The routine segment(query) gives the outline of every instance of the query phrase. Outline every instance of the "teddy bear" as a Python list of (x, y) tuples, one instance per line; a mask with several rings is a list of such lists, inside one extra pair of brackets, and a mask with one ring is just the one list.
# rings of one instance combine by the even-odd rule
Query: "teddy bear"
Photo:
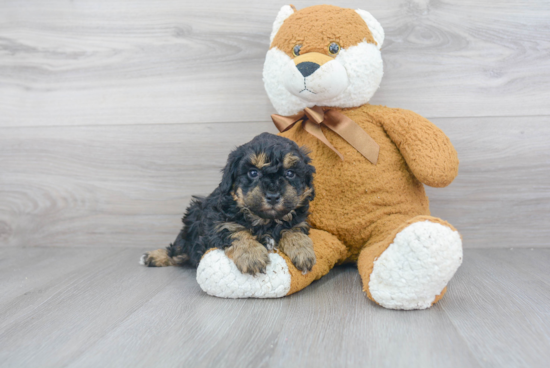
[(383, 75), (383, 64), (380, 50), (384, 40), (384, 32), (380, 24), (369, 12), (326, 5), (314, 6), (298, 10), (292, 4), (281, 7), (273, 25), (270, 47), (264, 64), (263, 79), (267, 94), (277, 112), (271, 117), (282, 135), (307, 148), (317, 171), (314, 182), (316, 197), (311, 206), (309, 235), (314, 245), (316, 263), (310, 272), (304, 273), (296, 269), (285, 254), (276, 250), (269, 255), (270, 263), (265, 273), (254, 276), (241, 274), (221, 250), (211, 250), (204, 255), (197, 269), (197, 280), (202, 289), (210, 295), (229, 298), (270, 298), (286, 296), (301, 290), (328, 273), (335, 265), (355, 261), (368, 299), (385, 308), (408, 310), (429, 308), (443, 297), (448, 283), (462, 262), (462, 240), (457, 230), (448, 222), (430, 215), (429, 202), (423, 184), (433, 187), (444, 187), (450, 184), (458, 173), (459, 162), (456, 151), (447, 136), (430, 121), (408, 110), (368, 104), (379, 86)]

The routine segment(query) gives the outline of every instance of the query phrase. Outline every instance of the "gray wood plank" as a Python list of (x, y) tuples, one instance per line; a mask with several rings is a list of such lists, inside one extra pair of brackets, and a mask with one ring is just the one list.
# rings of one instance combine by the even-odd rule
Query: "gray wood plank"
[(488, 250), (483, 253), (497, 260), (508, 264), (508, 267), (521, 267), (522, 270), (529, 273), (533, 277), (547, 284), (550, 284), (550, 249), (546, 248), (530, 248), (529, 251), (522, 249), (511, 248), (507, 251), (499, 252), (491, 252)]
[[(0, 329), (0, 366), (22, 366), (60, 367), (79, 355), (96, 341), (138, 309), (167, 285), (176, 280), (183, 281), (191, 275), (176, 268), (168, 268), (162, 272), (137, 265), (142, 249), (123, 250), (114, 253), (109, 249), (103, 249), (103, 257), (88, 265), (84, 265), (61, 276), (48, 272), (41, 276), (48, 281), (37, 286), (33, 292), (28, 292), (11, 300), (0, 307), (2, 322)], [(60, 249), (53, 249), (49, 259), (55, 267), (64, 268), (72, 259), (57, 258)], [(20, 249), (20, 257), (25, 257), (26, 249)], [(73, 253), (73, 257), (78, 263), (80, 256)]]
[[(220, 172), (231, 149), (264, 131), (275, 132), (270, 123), (233, 123), (229, 124), (200, 124), (86, 127), (0, 128), (0, 246), (86, 246), (159, 247), (172, 242), (180, 227), (180, 217), (192, 194), (207, 194), (217, 186), (221, 177)], [(449, 188), (428, 189), (433, 214), (449, 221), (463, 234), (465, 247), (550, 247), (550, 185), (547, 180), (550, 167), (550, 154), (547, 143), (550, 136), (550, 117), (510, 117), (506, 118), (433, 119), (448, 134), (458, 150), (461, 163), (459, 176)]]
[[(142, 367), (153, 366), (174, 367), (183, 365), (196, 367), (205, 366), (227, 367), (232, 366), (252, 366), (251, 362), (259, 363), (266, 360), (272, 350), (280, 329), (287, 315), (288, 299), (262, 300), (231, 300), (214, 298), (203, 293), (191, 277), (187, 283), (173, 282), (120, 325), (113, 332), (109, 333), (80, 356), (69, 365), (75, 367), (91, 367), (107, 364), (102, 356), (110, 356), (108, 366), (131, 366)], [(189, 269), (184, 272), (195, 276), (195, 271)]]
[[(88, 248), (49, 248), (45, 247), (27, 248), (4, 247), (0, 256), (0, 309), (1, 313), (0, 328), (13, 316), (9, 313), (20, 313), (28, 307), (32, 308), (30, 301), (56, 283), (66, 279), (72, 273), (77, 272), (83, 267), (89, 267), (107, 257), (110, 257), (123, 250), (120, 248), (104, 249)], [(13, 304), (14, 300), (19, 298), (20, 302)]]
[(441, 305), (447, 313), (475, 356), (487, 366), (496, 367), (547, 367), (550, 356), (550, 285), (528, 270), (535, 264), (531, 260), (515, 257), (519, 253), (547, 256), (546, 251), (519, 249), (510, 250), (500, 249), (472, 249), (465, 252), (464, 262), (452, 283), (447, 298), (442, 301)]
[[(273, 109), (263, 89), (261, 74), (272, 22), (283, 1), (259, 2), (250, 0), (228, 1), (214, 0), (197, 2), (169, 0), (154, 1), (111, 1), (45, 2), (34, 1), (2, 1), (0, 7), (0, 126), (28, 126), (266, 121)], [(550, 111), (547, 101), (550, 82), (549, 54), (550, 30), (547, 26), (550, 4), (545, 0), (511, 1), (478, 0), (437, 2), (401, 0), (374, 0), (367, 3), (358, 0), (338, 2), (342, 6), (354, 8), (367, 7), (379, 20), (387, 32), (384, 47), (385, 75), (382, 86), (372, 102), (410, 109), (428, 117), (547, 115)], [(299, 9), (319, 2), (309, 0), (294, 2)]]
[(296, 295), (277, 300), (224, 300), (197, 294), (195, 287), (173, 283), (69, 365), (76, 367), (91, 367), (104, 366), (108, 357), (108, 366), (219, 367), (335, 367), (362, 367), (366, 366), (385, 367), (477, 367), (477, 363), (441, 308), (435, 308), (428, 312), (410, 313), (385, 310), (368, 301), (362, 292), (356, 268), (346, 267), (334, 270), (327, 276)]
[(344, 271), (345, 277), (322, 279), (316, 289), (306, 289), (302, 294), (298, 294), (288, 314), (293, 317), (286, 319), (277, 344), (268, 365), (275, 367), (321, 367), (443, 367), (476, 367), (480, 366), (461, 336), (457, 332), (443, 309), (439, 305), (427, 311), (410, 312), (388, 310), (378, 306), (368, 300), (362, 291), (362, 283), (355, 268), (350, 268)]

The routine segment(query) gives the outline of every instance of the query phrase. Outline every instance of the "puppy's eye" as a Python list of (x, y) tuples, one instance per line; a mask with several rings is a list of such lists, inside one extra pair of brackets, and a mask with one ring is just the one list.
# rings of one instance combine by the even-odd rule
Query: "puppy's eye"
[(293, 51), (293, 55), (295, 56), (299, 56), (300, 54), (300, 52), (302, 45), (296, 45), (295, 47), (294, 45)]
[(252, 169), (248, 172), (248, 176), (252, 179), (258, 178), (259, 174), (258, 170), (254, 169)]
[(340, 49), (340, 45), (338, 43), (334, 42), (333, 42), (329, 45), (328, 49), (330, 53), (330, 54), (335, 55), (339, 53)]
[(290, 179), (294, 178), (295, 176), (295, 172), (291, 170), (287, 170), (285, 173), (285, 176)]

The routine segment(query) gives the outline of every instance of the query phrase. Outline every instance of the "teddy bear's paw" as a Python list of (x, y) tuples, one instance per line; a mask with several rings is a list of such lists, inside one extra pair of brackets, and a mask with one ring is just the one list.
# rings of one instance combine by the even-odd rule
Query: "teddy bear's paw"
[(369, 290), (374, 300), (383, 307), (393, 309), (425, 309), (430, 307), (436, 298), (443, 290), (462, 262), (462, 243), (459, 233), (444, 225), (428, 221), (424, 221), (411, 224), (396, 235), (393, 241), (385, 251), (375, 260), (373, 270), (370, 277)]
[(285, 260), (279, 255), (275, 253), (269, 253), (269, 262), (264, 273), (259, 273), (255, 275), (245, 274), (241, 273), (233, 261), (227, 257), (224, 251), (219, 249), (215, 249), (206, 253), (201, 260), (197, 269), (197, 281), (202, 289), (208, 294), (213, 296), (225, 298), (276, 298), (285, 296), (289, 292), (291, 284), (291, 277)]

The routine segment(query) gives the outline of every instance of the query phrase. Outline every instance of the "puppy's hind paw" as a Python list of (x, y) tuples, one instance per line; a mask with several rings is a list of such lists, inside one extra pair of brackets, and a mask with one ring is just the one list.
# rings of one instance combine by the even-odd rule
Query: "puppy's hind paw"
[(154, 252), (158, 252), (159, 251), (154, 251), (152, 252), (147, 252), (143, 254), (140, 258), (139, 264), (146, 267), (154, 267), (169, 266), (169, 260), (162, 257), (158, 257), (160, 256)]
[(166, 249), (159, 249), (154, 251), (144, 253), (141, 257), (139, 263), (144, 266), (149, 267), (158, 267), (175, 266), (184, 264), (188, 259), (187, 255), (184, 254), (172, 257), (169, 256)]
[(139, 264), (144, 266), (146, 265), (145, 260), (146, 262), (147, 256), (149, 254), (145, 253), (140, 257)]

